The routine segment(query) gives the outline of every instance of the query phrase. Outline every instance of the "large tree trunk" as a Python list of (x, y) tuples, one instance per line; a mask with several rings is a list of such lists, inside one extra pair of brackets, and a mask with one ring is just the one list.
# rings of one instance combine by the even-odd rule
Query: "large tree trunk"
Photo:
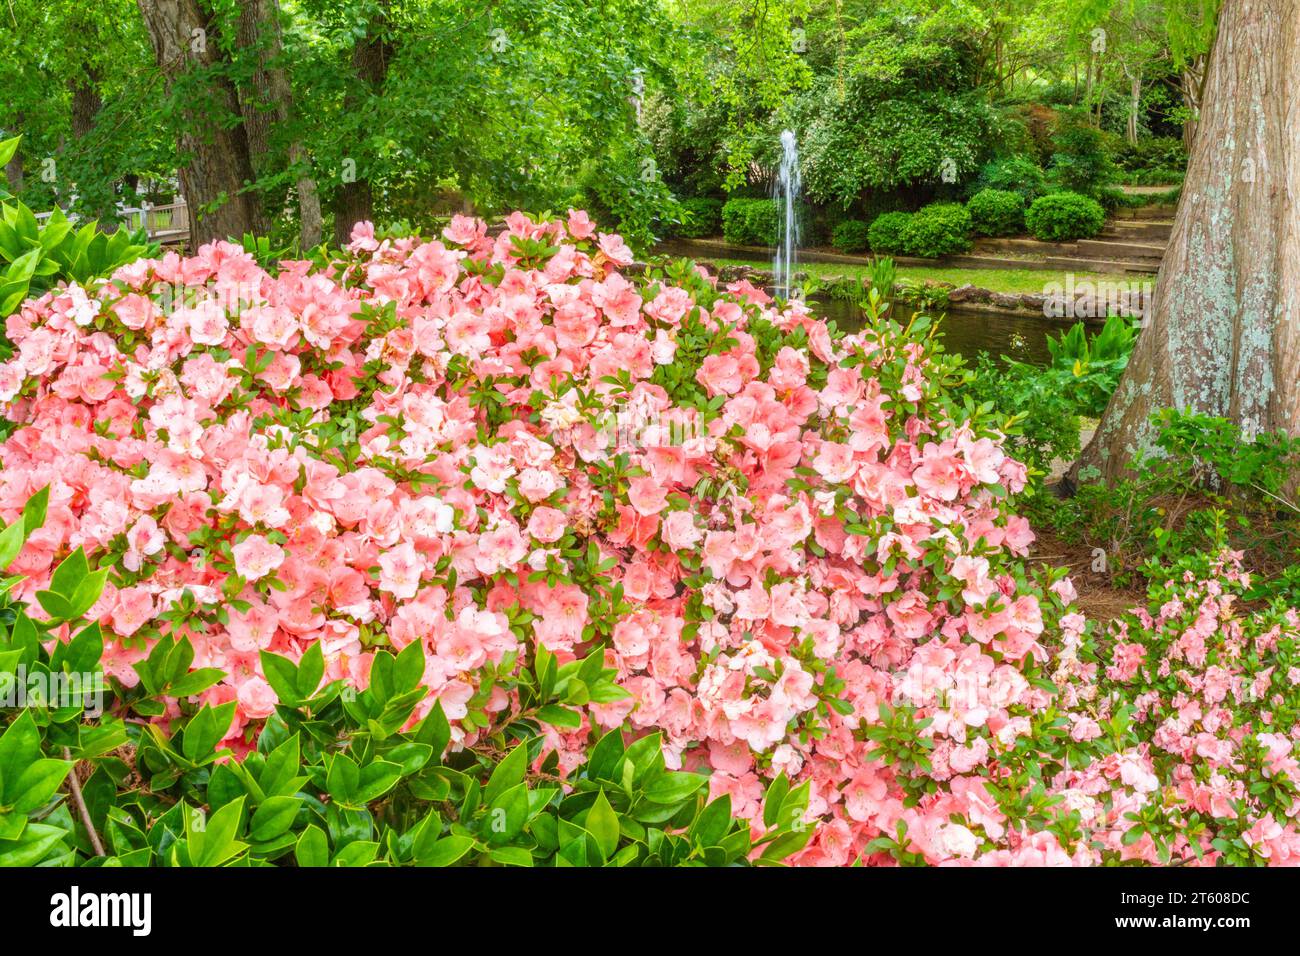
[(1119, 476), (1134, 455), (1152, 450), (1151, 414), (1162, 406), (1227, 418), (1239, 425), (1247, 439), (1263, 431), (1281, 429), (1294, 433), (1300, 425), (1300, 212), (1300, 76), (1300, 0), (1226, 0), (1207, 72), (1204, 108), (1169, 246), (1158, 277), (1151, 317), (1139, 337), (1134, 354), (1092, 440), (1075, 469), (1084, 481), (1098, 472), (1109, 480)]
[[(387, 64), (391, 51), (383, 36), (383, 20), (386, 15), (386, 3), (381, 3), (380, 11), (370, 25), (365, 36), (357, 41), (352, 51), (352, 65), (358, 81), (352, 88), (345, 99), (345, 106), (351, 110), (361, 109), (369, 96), (381, 92), (387, 73)], [(350, 182), (343, 182), (335, 195), (332, 205), (334, 213), (334, 242), (341, 246), (348, 242), (353, 226), (358, 222), (371, 220), (373, 216), (373, 192), (368, 178), (359, 174)]]
[(105, 158), (95, 144), (86, 142), (95, 130), (103, 102), (98, 88), (99, 74), (92, 68), (86, 68), (85, 72), (70, 79), (68, 83), (70, 95), (70, 126), (72, 134), (72, 151), (80, 161), (79, 166), (83, 172), (93, 166), (93, 174), (78, 182), (79, 208), (93, 219), (104, 220), (112, 213), (114, 205), (113, 183), (108, 181)]
[(69, 86), (71, 97), (71, 129), (75, 140), (81, 140), (93, 132), (98, 115), (102, 107), (102, 101), (96, 85), (96, 75), (89, 70), (86, 75), (79, 76), (69, 81)]
[[(205, 83), (206, 98), (186, 104), (178, 137), (179, 152), (186, 158), (179, 171), (184, 195), (191, 212), (191, 246), (265, 229), (258, 194), (247, 188), (255, 180), (244, 123), (223, 123), (224, 116), (242, 117), (237, 95), (230, 81), (223, 76), (210, 76)], [(215, 23), (194, 0), (137, 0), (169, 93), (179, 79), (196, 67), (216, 66), (220, 58)]]
[[(240, 103), (254, 169), (258, 174), (264, 173), (275, 125), (286, 123), (292, 113), (292, 92), (287, 74), (281, 63), (283, 51), (278, 0), (242, 0), (238, 30), (240, 47), (256, 50), (257, 64), (252, 77), (253, 96), (241, 96)], [(310, 161), (301, 141), (295, 140), (288, 145), (288, 161), (304, 170), (296, 182), (300, 216), (300, 246), (305, 251), (320, 244), (322, 229), (322, 215), (315, 181), (310, 174)]]

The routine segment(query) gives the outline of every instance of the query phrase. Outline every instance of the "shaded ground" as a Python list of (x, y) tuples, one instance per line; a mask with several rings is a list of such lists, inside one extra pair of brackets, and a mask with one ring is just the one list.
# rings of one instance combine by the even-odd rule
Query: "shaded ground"
[(1093, 571), (1094, 558), (1092, 546), (1082, 543), (1069, 543), (1063, 540), (1050, 529), (1035, 527), (1037, 538), (1031, 550), (1030, 559), (1052, 567), (1064, 567), (1069, 569), (1071, 579), (1078, 593), (1080, 609), (1085, 616), (1103, 625), (1135, 607), (1145, 604), (1145, 587), (1140, 583), (1127, 588), (1115, 587), (1110, 573)]

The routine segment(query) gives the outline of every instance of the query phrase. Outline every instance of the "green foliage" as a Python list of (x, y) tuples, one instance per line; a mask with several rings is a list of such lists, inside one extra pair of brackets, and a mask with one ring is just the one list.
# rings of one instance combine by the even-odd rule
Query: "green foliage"
[(971, 248), (970, 236), (972, 228), (971, 216), (966, 207), (958, 203), (935, 203), (922, 208), (911, 216), (903, 232), (902, 239), (905, 251), (909, 255), (931, 258), (966, 252)]
[[(807, 844), (809, 783), (792, 788), (782, 775), (769, 786), (763, 809), (763, 834), (755, 841), (748, 822), (734, 819), (728, 796), (708, 801), (706, 775), (666, 769), (658, 733), (632, 739), (621, 729), (593, 733), (586, 761), (560, 778), (556, 753), (543, 757), (543, 724), (577, 728), (581, 703), (624, 696), (604, 662), (604, 648), (564, 664), (537, 645), (520, 689), (522, 710), (497, 727), (485, 722), (473, 748), (448, 750), (452, 731), (439, 703), (415, 722), (411, 720), (426, 694), (421, 642), (375, 658), (367, 689), (357, 691), (338, 681), (323, 683), (324, 659), (316, 644), (297, 662), (263, 651), (262, 666), (279, 702), (250, 752), (235, 759), (225, 745), (236, 704), (197, 704), (194, 699), (221, 678), (215, 669), (190, 670), (194, 652), (187, 637), (165, 636), (136, 667), (140, 682), (133, 690), (103, 678), (100, 625), (83, 619), (105, 586), (110, 567), (94, 568), (80, 548), (57, 565), (49, 589), (36, 594), (49, 620), (35, 620), (10, 594), (19, 576), (0, 584), (0, 866), (63, 865), (126, 866), (718, 866), (778, 863)], [(9, 565), (44, 518), (48, 489), (31, 499), (21, 519), (0, 532), (0, 570)], [(180, 711), (165, 724), (139, 719), (163, 714), (162, 695), (181, 699)], [(468, 704), (480, 709), (492, 692), (490, 680)], [(60, 640), (55, 632), (66, 626), (71, 640)]]
[(1079, 453), (1080, 416), (1095, 417), (1101, 415), (1126, 366), (1138, 333), (1138, 326), (1129, 318), (1111, 317), (1100, 332), (1090, 337), (1082, 321), (1058, 336), (1047, 338), (1052, 361), (1046, 369), (1003, 358), (1001, 367), (984, 354), (978, 358), (973, 377), (962, 390), (977, 403), (989, 402), (995, 410), (1007, 415), (1012, 454), (1039, 471), (1046, 472), (1054, 460), (1069, 460)]
[(1019, 193), (987, 188), (975, 194), (967, 204), (974, 234), (986, 236), (1006, 236), (1016, 234), (1024, 230), (1025, 200)]
[(1115, 182), (1119, 173), (1112, 159), (1110, 149), (1102, 132), (1084, 120), (1072, 119), (1062, 125), (1053, 138), (1053, 155), (1048, 171), (1049, 178), (1057, 188), (1094, 197), (1105, 187)]
[(43, 211), (59, 206), (70, 215), (110, 223), (117, 203), (138, 207), (143, 197), (155, 203), (171, 201), (170, 187), (162, 185), (176, 171), (177, 141), (167, 128), (161, 102), (159, 76), (139, 7), (131, 0), (106, 0), (84, 4), (73, 0), (6, 0), (0, 39), (0, 136), (21, 132), (23, 139), (13, 171), (23, 170), (22, 183), (12, 182), (9, 188), (34, 210)]
[(1035, 237), (1043, 241), (1068, 242), (1097, 235), (1104, 225), (1105, 215), (1103, 208), (1097, 201), (1087, 196), (1071, 192), (1051, 193), (1034, 201), (1025, 215), (1026, 226)]
[(1080, 414), (1090, 417), (1100, 417), (1117, 386), (1133, 350), (1141, 326), (1132, 319), (1119, 316), (1110, 316), (1100, 332), (1090, 337), (1083, 323), (1077, 323), (1059, 337), (1048, 336), (1047, 346), (1052, 359), (1050, 370), (1060, 378), (1070, 401)]
[(982, 167), (973, 187), (978, 190), (989, 189), (1014, 192), (1020, 195), (1025, 203), (1029, 203), (1047, 192), (1046, 178), (1041, 167), (1028, 156), (1018, 154), (991, 160)]
[(1135, 460), (1124, 477), (1112, 484), (1083, 484), (1072, 498), (1058, 502), (1038, 502), (1036, 520), (1051, 526), (1068, 541), (1100, 548), (1106, 559), (1106, 569), (1119, 584), (1129, 584), (1137, 574), (1153, 581), (1164, 580), (1172, 563), (1204, 552), (1217, 553), (1227, 546), (1244, 552), (1249, 562), (1263, 572), (1254, 585), (1250, 596), (1300, 598), (1300, 576), (1293, 571), (1300, 551), (1300, 510), (1285, 497), (1285, 489), (1300, 465), (1300, 441), (1280, 431), (1248, 436), (1226, 419), (1166, 409), (1152, 415), (1155, 452)]
[(1144, 137), (1132, 144), (1125, 142), (1117, 152), (1116, 161), (1123, 173), (1122, 179), (1127, 183), (1143, 185), (1160, 185), (1181, 183), (1185, 174), (1188, 155), (1182, 139), (1177, 137)]
[(861, 252), (867, 249), (870, 244), (869, 231), (870, 227), (868, 223), (862, 220), (848, 219), (837, 224), (833, 230), (831, 244), (838, 251), (849, 254)]
[(723, 236), (727, 242), (738, 245), (775, 246), (778, 220), (777, 206), (771, 199), (762, 199), (737, 197), (728, 200), (722, 207), (722, 220)]
[(835, 42), (844, 57), (791, 102), (788, 110), (805, 160), (804, 184), (810, 196), (819, 202), (849, 205), (865, 192), (877, 192), (940, 184), (972, 175), (993, 146), (996, 125), (993, 110), (973, 83), (976, 67), (970, 44), (940, 18), (921, 24), (916, 18), (863, 11), (862, 19)]
[[(120, 266), (146, 256), (157, 255), (158, 245), (150, 243), (143, 232), (132, 234), (120, 229), (107, 234), (93, 221), (77, 226), (57, 208), (42, 224), (23, 202), (0, 202), (0, 319), (12, 314), (24, 300), (36, 296), (64, 282), (87, 283), (92, 279), (109, 275)], [(19, 144), (16, 138), (0, 142), (0, 167), (13, 154)], [(9, 341), (0, 333), (0, 358), (7, 357), (10, 351)]]
[(685, 238), (699, 238), (715, 236), (721, 231), (722, 226), (723, 204), (721, 200), (706, 197), (685, 199), (680, 202), (682, 210), (682, 222), (674, 228), (673, 234)]
[(904, 253), (906, 248), (904, 237), (913, 215), (902, 211), (885, 213), (875, 219), (871, 224), (868, 231), (869, 246), (874, 253), (894, 255)]
[(1061, 376), (1021, 363), (999, 364), (982, 352), (977, 358), (972, 373), (958, 393), (975, 404), (1006, 415), (1003, 431), (1008, 435), (1007, 452), (1033, 469), (1030, 473), (1047, 474), (1054, 459), (1070, 460), (1079, 453), (1080, 420), (1073, 402), (1060, 388)]

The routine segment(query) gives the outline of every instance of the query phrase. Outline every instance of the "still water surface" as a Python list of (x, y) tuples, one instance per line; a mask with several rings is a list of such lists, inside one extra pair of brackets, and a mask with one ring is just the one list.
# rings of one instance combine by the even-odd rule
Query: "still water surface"
[[(960, 354), (972, 364), (980, 351), (986, 351), (995, 359), (1006, 357), (1033, 365), (1045, 366), (1051, 361), (1046, 342), (1049, 335), (1058, 336), (1069, 329), (1068, 324), (1037, 315), (1013, 316), (950, 308), (943, 312), (938, 325), (946, 351)], [(846, 300), (826, 299), (813, 301), (814, 311), (828, 319), (834, 319), (840, 330), (855, 331), (862, 327), (864, 315), (856, 305)], [(906, 322), (913, 312), (903, 302), (895, 305), (897, 321)]]

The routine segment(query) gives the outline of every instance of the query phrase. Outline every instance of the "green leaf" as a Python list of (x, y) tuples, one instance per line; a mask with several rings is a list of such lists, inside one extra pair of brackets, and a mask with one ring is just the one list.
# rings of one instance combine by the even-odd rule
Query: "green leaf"
[(578, 711), (555, 704), (548, 704), (538, 709), (537, 714), (538, 719), (553, 726), (569, 728), (576, 728), (580, 726), (582, 720), (581, 715)]
[(446, 717), (440, 702), (435, 701), (433, 708), (421, 723), (415, 735), (415, 741), (429, 745), (432, 749), (434, 761), (440, 761), (450, 740), (451, 734), (449, 722)]
[(77, 616), (74, 612), (72, 604), (61, 595), (53, 591), (43, 590), (35, 592), (38, 602), (54, 621), (68, 621)]
[(425, 664), (422, 642), (413, 641), (396, 656), (393, 671), (394, 693), (401, 694), (413, 690), (418, 686), (424, 674)]
[(23, 510), (23, 525), (28, 535), (43, 525), (46, 518), (50, 487), (47, 485), (28, 499)]
[(23, 867), (31, 866), (43, 860), (49, 851), (67, 835), (68, 831), (60, 827), (43, 824), (32, 823), (27, 826), (18, 840), (0, 840), (0, 868)]
[(296, 686), (300, 699), (305, 700), (310, 699), (315, 693), (319, 686), (324, 673), (323, 652), (319, 641), (311, 644), (302, 657), (297, 669)]
[(189, 761), (196, 763), (211, 755), (214, 749), (230, 728), (235, 714), (236, 701), (229, 701), (214, 708), (210, 704), (206, 704), (194, 715), (186, 726), (183, 733), (182, 752)]
[(35, 761), (40, 758), (40, 734), (30, 710), (25, 710), (9, 726), (0, 738), (0, 780), (4, 785), (4, 803), (13, 804), (20, 795), (16, 785), (23, 772)]
[(604, 859), (608, 859), (616, 851), (619, 838), (619, 824), (618, 819), (602, 788), (587, 814), (585, 822), (585, 827), (595, 840)]
[(486, 823), (486, 841), (490, 844), (497, 845), (508, 842), (518, 834), (527, 821), (530, 807), (529, 792), (526, 784), (521, 783), (501, 793), (487, 808)]
[(22, 521), (15, 521), (0, 533), (0, 570), (7, 568), (20, 553), (27, 534)]
[(85, 578), (90, 572), (88, 561), (82, 548), (78, 547), (66, 558), (58, 566), (51, 577), (50, 590), (70, 601), (76, 593), (77, 589)]
[(271, 796), (254, 812), (250, 825), (250, 832), (253, 839), (259, 842), (266, 842), (289, 830), (297, 814), (302, 802), (300, 798), (288, 796)]
[(689, 838), (697, 847), (709, 847), (718, 845), (729, 829), (732, 821), (731, 812), (731, 799), (729, 794), (725, 794), (707, 805), (692, 825), (689, 832)]
[(179, 698), (191, 697), (201, 693), (217, 683), (225, 676), (225, 672), (218, 668), (200, 668), (187, 674), (179, 680), (171, 683), (167, 688), (168, 696)]
[(367, 804), (381, 796), (393, 787), (402, 777), (402, 768), (400, 764), (382, 760), (375, 760), (360, 769), (359, 784), (352, 799), (359, 805)]
[(442, 867), (451, 866), (463, 857), (474, 845), (474, 841), (469, 837), (461, 835), (449, 835), (435, 842), (426, 854), (416, 860), (417, 865), (427, 867)]
[(301, 700), (297, 689), (298, 667), (286, 657), (266, 651), (261, 651), (260, 655), (264, 676), (276, 694), (281, 703), (290, 707), (297, 707)]
[(340, 851), (331, 862), (331, 866), (338, 867), (365, 867), (373, 861), (379, 849), (379, 844), (372, 841), (356, 841), (349, 844)]
[(49, 758), (43, 758), (33, 762), (19, 775), (15, 787), (18, 796), (12, 807), (13, 812), (26, 814), (43, 806), (55, 793), (73, 767), (73, 762)]
[(783, 801), (789, 790), (789, 781), (783, 770), (772, 782), (768, 787), (763, 808), (763, 821), (765, 826), (769, 828), (776, 826), (778, 822)]
[(201, 867), (212, 867), (219, 866), (245, 849), (245, 845), (235, 839), (242, 816), (245, 797), (241, 797), (223, 806), (209, 817), (202, 829), (193, 828), (191, 821), (199, 815), (193, 814), (187, 815), (187, 835), (193, 865)]
[(499, 794), (523, 781), (526, 773), (528, 756), (526, 744), (519, 744), (494, 769), (483, 794), (483, 801), (490, 805)]
[(287, 790), (297, 779), (300, 766), (300, 735), (295, 733), (284, 741), (269, 754), (258, 779), (261, 790), (269, 796), (280, 795), (292, 795)]
[(340, 803), (353, 804), (353, 796), (360, 782), (360, 771), (356, 763), (344, 754), (335, 754), (329, 761), (326, 780), (326, 788), (331, 797)]
[(313, 824), (308, 826), (299, 837), (295, 849), (295, 857), (299, 867), (325, 867), (329, 865), (329, 845), (325, 833), (317, 826)]
[(687, 799), (707, 783), (707, 778), (702, 775), (685, 772), (670, 772), (662, 775), (652, 781), (647, 787), (645, 793), (647, 800), (657, 804), (670, 805), (679, 803)]
[(526, 847), (506, 846), (492, 849), (489, 853), (489, 857), (495, 862), (506, 866), (527, 867), (532, 867), (534, 863), (532, 855)]

